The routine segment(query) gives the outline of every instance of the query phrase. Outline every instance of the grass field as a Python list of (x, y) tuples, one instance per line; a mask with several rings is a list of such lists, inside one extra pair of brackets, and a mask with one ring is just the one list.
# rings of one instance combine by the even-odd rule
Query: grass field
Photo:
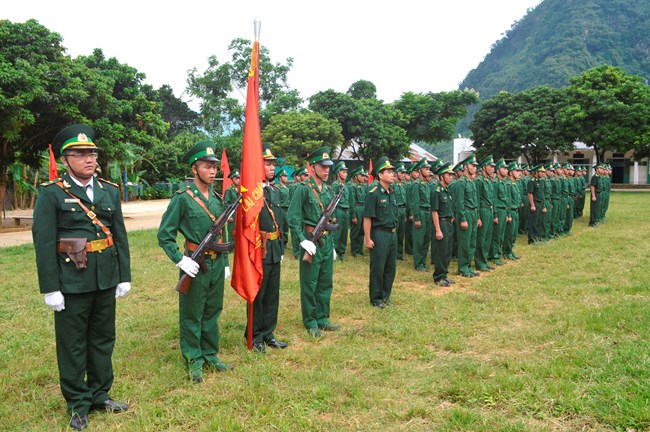
[[(210, 373), (201, 385), (190, 384), (179, 351), (175, 281), (178, 272), (157, 245), (154, 230), (130, 233), (133, 275), (133, 292), (118, 302), (118, 337), (114, 356), (115, 382), (111, 395), (132, 405), (129, 411), (121, 415), (91, 414), (89, 430), (100, 431), (251, 431), (256, 430), (315, 431), (632, 431), (650, 430), (650, 195), (641, 193), (613, 193), (606, 224), (596, 229), (587, 228), (588, 215), (575, 222), (573, 235), (541, 246), (528, 246), (521, 236), (515, 250), (522, 258), (476, 279), (460, 280), (450, 288), (434, 287), (430, 273), (414, 272), (410, 261), (399, 262), (392, 307), (382, 311), (368, 305), (368, 257), (335, 263), (332, 318), (344, 328), (317, 341), (311, 340), (301, 324), (297, 262), (288, 254), (283, 264), (280, 317), (276, 336), (290, 344), (288, 349), (263, 356), (247, 352), (243, 336), (246, 304), (227, 286), (221, 323), (221, 359), (236, 365), (233, 373)], [(54, 342), (53, 316), (38, 291), (33, 246), (1, 249), (0, 312), (0, 430), (67, 430), (65, 403), (59, 391)]]

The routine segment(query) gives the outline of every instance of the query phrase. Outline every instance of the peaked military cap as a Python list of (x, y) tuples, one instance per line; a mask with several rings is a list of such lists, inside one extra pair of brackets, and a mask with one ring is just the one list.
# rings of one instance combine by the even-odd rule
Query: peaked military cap
[(403, 162), (398, 162), (395, 166), (395, 171), (398, 172), (407, 172), (407, 170), (405, 167)]
[(360, 166), (352, 170), (351, 174), (353, 177), (359, 175), (363, 174), (363, 166)]
[(474, 154), (472, 154), (470, 155), (462, 161), (460, 162), (463, 166), (470, 165), (478, 165)]
[(525, 164), (521, 164), (520, 166), (522, 170), (529, 170), (529, 168), (528, 164), (524, 163)]
[(459, 161), (452, 169), (454, 173), (464, 170), (464, 165), (460, 162)]
[(507, 165), (504, 159), (502, 158), (501, 158), (496, 162), (495, 167), (495, 169), (499, 169), (503, 167), (507, 167)]
[(215, 154), (215, 143), (209, 140), (205, 140), (196, 144), (191, 148), (187, 151), (183, 157), (182, 162), (190, 165), (194, 164), (198, 160), (211, 161), (218, 162), (219, 160)]
[(444, 164), (444, 161), (441, 159), (439, 158), (437, 159), (431, 163), (431, 168), (430, 166), (431, 172), (435, 172), (440, 166)]
[(443, 163), (436, 169), (435, 174), (440, 176), (441, 175), (445, 173), (452, 173), (454, 172), (452, 167), (450, 163)]
[(229, 175), (228, 177), (231, 179), (236, 177), (240, 177), (240, 174), (239, 169), (234, 169)]
[(53, 151), (58, 152), (57, 156), (61, 156), (65, 150), (75, 149), (84, 150), (96, 150), (97, 146), (93, 142), (95, 135), (95, 131), (91, 126), (82, 124), (75, 124), (66, 127), (59, 132), (54, 138), (52, 143)]
[(340, 161), (334, 166), (333, 171), (333, 173), (336, 174), (341, 171), (348, 171), (348, 169), (344, 161)]
[(278, 178), (283, 176), (287, 176), (287, 173), (285, 169), (283, 168), (278, 168), (275, 173), (275, 177)]
[(492, 155), (489, 155), (486, 157), (480, 162), (479, 167), (479, 168), (483, 168), (486, 166), (490, 165), (494, 166), (496, 165), (495, 163)]
[(414, 170), (419, 170), (423, 168), (430, 168), (431, 166), (426, 158), (422, 158), (421, 160), (416, 163), (413, 169)]
[(266, 142), (263, 142), (262, 145), (263, 154), (263, 158), (266, 162), (266, 160), (273, 161), (277, 160), (277, 159), (272, 153), (270, 144)]
[(307, 158), (307, 161), (311, 164), (318, 164), (326, 166), (330, 166), (334, 164), (330, 157), (330, 147), (326, 146), (322, 146), (312, 151)]
[(378, 159), (376, 163), (376, 167), (374, 169), (375, 174), (377, 175), (382, 171), (386, 169), (394, 169), (394, 167), (390, 162), (390, 161), (387, 156), (383, 156)]
[(517, 170), (521, 171), (522, 169), (522, 167), (515, 162), (517, 161), (512, 161), (507, 165), (508, 171), (513, 171)]

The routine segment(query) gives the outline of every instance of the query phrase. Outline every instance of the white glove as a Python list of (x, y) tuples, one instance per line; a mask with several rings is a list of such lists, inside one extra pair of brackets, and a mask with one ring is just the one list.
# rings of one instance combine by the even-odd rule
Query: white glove
[(118, 298), (126, 296), (129, 292), (131, 288), (131, 283), (129, 282), (120, 282), (116, 287), (116, 292), (115, 297)]
[(282, 263), (284, 259), (284, 255), (281, 255), (281, 261)]
[(45, 294), (44, 299), (46, 305), (56, 312), (61, 311), (65, 309), (65, 302), (64, 297), (60, 291), (57, 291)]
[(312, 256), (315, 255), (316, 251), (316, 246), (312, 241), (308, 240), (305, 240), (301, 241), (300, 245), (308, 254)]
[(337, 254), (334, 248), (333, 251), (333, 260), (334, 262), (337, 258)]
[(183, 256), (182, 260), (175, 265), (189, 276), (193, 278), (196, 276), (199, 270), (199, 264), (187, 256)]
[(231, 271), (229, 266), (226, 266), (225, 269), (224, 273), (224, 277), (225, 279), (229, 279), (231, 276)]

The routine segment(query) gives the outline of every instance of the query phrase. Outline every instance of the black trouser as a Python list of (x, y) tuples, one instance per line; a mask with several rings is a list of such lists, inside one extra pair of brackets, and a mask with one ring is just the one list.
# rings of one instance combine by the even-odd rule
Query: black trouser
[(441, 240), (436, 239), (434, 232), (433, 238), (432, 259), (435, 267), (433, 275), (434, 283), (447, 278), (449, 265), (451, 260), (453, 243), (453, 225), (451, 222), (451, 218), (439, 218), (440, 226), (443, 236)]

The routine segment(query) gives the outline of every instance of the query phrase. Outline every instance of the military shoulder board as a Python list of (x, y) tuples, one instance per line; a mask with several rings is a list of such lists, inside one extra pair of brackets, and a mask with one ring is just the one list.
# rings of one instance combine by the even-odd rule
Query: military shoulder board
[(63, 179), (61, 178), (58, 178), (51, 180), (47, 182), (41, 183), (41, 185), (39, 186), (44, 187), (49, 186), (55, 184)]
[(115, 187), (119, 189), (119, 185), (118, 185), (114, 183), (109, 181), (102, 178), (97, 178), (98, 181), (108, 184)]
[(375, 186), (368, 192), (373, 193), (377, 190), (377, 186)]

